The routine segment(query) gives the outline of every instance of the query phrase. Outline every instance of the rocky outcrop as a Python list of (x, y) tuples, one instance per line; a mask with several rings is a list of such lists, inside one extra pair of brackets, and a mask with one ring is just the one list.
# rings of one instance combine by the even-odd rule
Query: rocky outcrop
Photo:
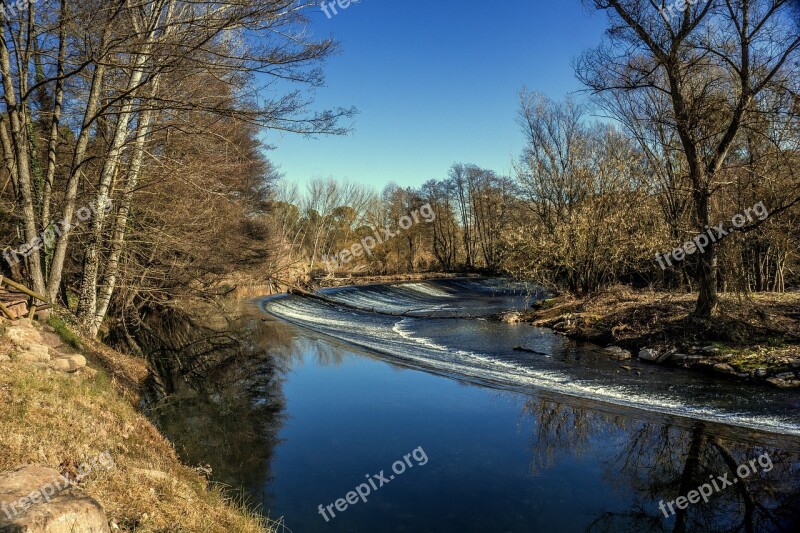
[[(28, 319), (20, 319), (8, 324), (5, 331), (5, 336), (12, 343), (11, 360), (24, 364), (30, 364), (65, 372), (75, 372), (86, 367), (86, 360), (84, 356), (76, 353), (70, 348), (64, 344), (60, 337), (48, 326), (42, 326)], [(1, 363), (6, 358), (0, 358)]]
[(0, 531), (10, 533), (105, 533), (110, 531), (106, 515), (101, 505), (95, 500), (84, 493), (81, 489), (70, 484), (68, 480), (54, 469), (40, 466), (27, 466), (14, 471), (0, 475)]

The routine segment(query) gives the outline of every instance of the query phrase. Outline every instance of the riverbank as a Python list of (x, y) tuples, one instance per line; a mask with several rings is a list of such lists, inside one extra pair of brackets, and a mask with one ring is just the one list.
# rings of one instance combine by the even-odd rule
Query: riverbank
[(595, 343), (607, 348), (611, 358), (621, 361), (635, 357), (656, 364), (676, 366), (721, 374), (742, 382), (765, 383), (782, 388), (800, 388), (800, 293), (762, 293), (745, 296), (722, 294), (718, 316), (710, 323), (700, 323), (690, 317), (697, 295), (659, 292), (636, 291), (623, 287), (616, 287), (584, 299), (564, 295), (541, 302), (521, 318), (539, 327), (548, 327), (571, 338)]
[[(208, 480), (206, 471), (181, 464), (173, 446), (139, 410), (142, 387), (149, 372), (145, 361), (118, 353), (100, 343), (76, 335), (62, 319), (54, 317), (46, 324), (25, 320), (0, 322), (0, 400), (4, 407), (0, 412), (0, 478), (14, 478), (12, 472), (26, 465), (35, 465), (53, 470), (72, 480), (81, 464), (99, 456), (109, 457), (114, 467), (93, 469), (67, 492), (78, 492), (80, 499), (66, 503), (79, 506), (91, 499), (102, 507), (112, 531), (167, 531), (252, 532), (275, 531), (272, 527)], [(52, 502), (31, 506), (27, 514), (41, 513)], [(0, 525), (12, 515), (0, 515)]]

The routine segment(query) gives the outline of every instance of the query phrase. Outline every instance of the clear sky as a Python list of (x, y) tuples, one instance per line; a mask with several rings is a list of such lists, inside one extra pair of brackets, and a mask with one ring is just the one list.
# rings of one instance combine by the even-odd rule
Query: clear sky
[(510, 175), (510, 160), (520, 152), (524, 142), (516, 121), (519, 92), (524, 86), (557, 99), (583, 88), (574, 76), (573, 61), (585, 49), (600, 43), (605, 25), (604, 14), (587, 11), (578, 0), (361, 0), (329, 19), (321, 10), (313, 18), (312, 31), (319, 36), (333, 35), (342, 44), (342, 52), (325, 63), (327, 86), (315, 91), (316, 108), (357, 106), (353, 133), (345, 137), (323, 137), (312, 139), (269, 131), (264, 140), (277, 148), (268, 155), (279, 166), (288, 180), (304, 183), (315, 177), (331, 177), (369, 184), (379, 189), (391, 181), (403, 186), (417, 186), (432, 178), (444, 178), (453, 162), (471, 163)]

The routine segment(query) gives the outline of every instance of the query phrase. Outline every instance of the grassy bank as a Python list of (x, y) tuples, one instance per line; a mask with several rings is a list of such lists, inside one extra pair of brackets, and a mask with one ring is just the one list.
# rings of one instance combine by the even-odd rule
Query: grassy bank
[[(67, 476), (79, 464), (108, 450), (115, 464), (113, 469), (94, 471), (79, 485), (103, 506), (110, 520), (123, 531), (166, 531), (251, 532), (274, 531), (273, 527), (212, 484), (199, 472), (181, 463), (169, 441), (138, 410), (141, 386), (148, 373), (146, 366), (141, 360), (118, 353), (101, 344), (75, 335), (69, 325), (59, 319), (52, 319), (50, 327), (3, 322), (0, 340), (0, 393), (0, 401), (4, 407), (0, 412), (0, 471), (12, 470), (29, 463), (55, 468)], [(20, 360), (20, 348), (9, 340), (8, 334), (12, 328), (33, 328), (45, 335), (49, 333), (61, 335), (64, 344), (84, 355), (89, 366), (76, 372), (66, 373), (53, 370), (43, 363), (25, 363)]]
[(800, 358), (800, 293), (764, 293), (747, 295), (722, 294), (718, 315), (711, 322), (697, 322), (691, 315), (696, 298), (695, 294), (637, 291), (622, 287), (616, 287), (584, 299), (564, 295), (542, 302), (524, 318), (536, 326), (549, 327), (572, 338), (594, 342), (603, 346), (618, 346), (631, 352), (635, 358), (644, 348), (652, 352), (656, 362), (715, 372), (748, 381), (765, 381), (777, 386), (797, 386)]

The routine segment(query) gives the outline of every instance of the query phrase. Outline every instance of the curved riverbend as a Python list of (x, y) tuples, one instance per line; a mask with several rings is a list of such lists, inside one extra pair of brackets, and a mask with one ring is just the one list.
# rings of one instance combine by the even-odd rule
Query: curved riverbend
[[(300, 327), (370, 350), (392, 361), (431, 372), (474, 381), (507, 390), (557, 393), (588, 400), (670, 415), (790, 435), (800, 435), (800, 393), (757, 386), (743, 387), (715, 377), (678, 369), (659, 368), (636, 362), (630, 362), (631, 371), (624, 370), (595, 346), (573, 342), (550, 331), (525, 324), (507, 324), (485, 318), (504, 310), (523, 309), (541, 295), (535, 286), (487, 279), (457, 279), (330, 289), (323, 291), (326, 300), (306, 298), (294, 295), (268, 298), (261, 301), (262, 308), (274, 316)], [(521, 344), (540, 353), (520, 353), (512, 349)]]

